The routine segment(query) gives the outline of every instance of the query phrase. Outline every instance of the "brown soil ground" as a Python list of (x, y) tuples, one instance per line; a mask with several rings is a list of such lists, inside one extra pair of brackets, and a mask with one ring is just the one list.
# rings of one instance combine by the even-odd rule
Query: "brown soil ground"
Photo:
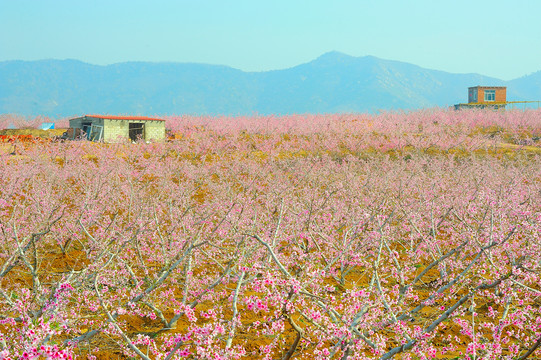
[[(80, 270), (77, 266), (86, 265), (83, 253), (77, 250), (73, 250), (67, 254), (55, 253), (51, 252), (44, 257), (43, 269), (47, 269), (48, 275), (63, 274), (73, 269)], [(118, 351), (118, 347), (114, 340), (103, 335), (99, 335), (94, 338), (91, 345), (102, 349), (95, 355), (100, 359), (126, 359), (124, 355)], [(152, 321), (146, 318), (129, 317), (125, 316), (120, 319), (128, 325), (128, 334), (133, 336), (137, 334), (153, 332), (161, 328), (161, 324), (157, 321)], [(264, 345), (268, 342), (260, 337), (254, 336), (254, 332), (249, 333), (246, 328), (258, 319), (257, 315), (246, 312), (243, 322), (244, 327), (238, 327), (239, 339), (248, 341), (247, 351), (256, 351), (260, 345)], [(60, 136), (66, 129), (43, 130), (35, 129), (11, 129), (9, 130), (0, 130), (0, 135), (14, 136), (19, 135), (30, 135), (43, 138), (50, 138), (54, 136)], [(435, 290), (430, 287), (431, 282), (439, 277), (435, 268), (426, 274), (423, 280), (424, 284), (414, 289), (421, 298), (426, 298), (430, 292)], [(439, 312), (436, 307), (426, 307), (419, 315), (413, 324), (421, 326), (435, 318)], [(445, 340), (443, 335), (449, 335), (456, 336), (466, 343), (465, 337), (461, 335), (458, 327), (450, 323), (435, 340), (436, 345), (442, 345)], [(541, 152), (541, 148), (534, 146), (522, 146), (506, 143), (500, 143), (498, 149), (521, 150), (536, 153)], [(348, 283), (367, 284), (368, 279), (361, 270), (350, 272), (346, 277)], [(485, 314), (488, 306), (493, 305), (478, 299), (479, 320), (489, 322), (490, 320)], [(290, 326), (286, 325), (284, 336), (290, 345), (293, 341), (296, 334)], [(183, 332), (190, 323), (181, 318), (176, 329), (170, 331), (170, 333)], [(31, 287), (31, 277), (20, 276), (11, 280)], [(13, 152), (13, 145), (0, 143), (0, 154)], [(210, 303), (201, 303), (196, 307), (196, 311), (206, 311), (214, 305)], [(465, 349), (461, 347), (458, 352), (446, 354), (445, 358), (460, 357)], [(346, 291), (335, 281), (328, 278), (327, 284), (337, 286), (337, 291)], [(88, 354), (88, 348), (80, 348), (79, 358), (85, 358)], [(181, 134), (174, 134), (175, 139), (183, 138)], [(540, 304), (531, 304), (536, 307)], [(311, 349), (305, 349), (308, 353)]]

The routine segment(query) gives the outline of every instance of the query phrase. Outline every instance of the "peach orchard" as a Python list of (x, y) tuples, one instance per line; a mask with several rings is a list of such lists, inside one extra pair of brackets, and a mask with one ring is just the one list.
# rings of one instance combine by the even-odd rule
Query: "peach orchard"
[(0, 359), (138, 358), (147, 359), (429, 359), (433, 358), (514, 359), (541, 356), (541, 143), (541, 111), (462, 111), (429, 110), (406, 113), (384, 113), (377, 115), (321, 115), (229, 117), (170, 117), (166, 122), (177, 138), (166, 143), (100, 144), (81, 141), (20, 145), (17, 155), (0, 154)]

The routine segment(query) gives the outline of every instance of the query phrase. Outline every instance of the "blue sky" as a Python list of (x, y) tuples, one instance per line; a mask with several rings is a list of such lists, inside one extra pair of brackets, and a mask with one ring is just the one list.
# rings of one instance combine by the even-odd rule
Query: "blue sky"
[(441, 0), (328, 0), (175, 0), (0, 0), (0, 60), (75, 59), (101, 65), (129, 61), (148, 61), (197, 62), (226, 65), (248, 71), (260, 71), (285, 68), (310, 61), (326, 52), (334, 50), (355, 56), (371, 55), (382, 58), (412, 63), (428, 68), (458, 73), (474, 72), (507, 80), (541, 70), (541, 0), (487, 1)]

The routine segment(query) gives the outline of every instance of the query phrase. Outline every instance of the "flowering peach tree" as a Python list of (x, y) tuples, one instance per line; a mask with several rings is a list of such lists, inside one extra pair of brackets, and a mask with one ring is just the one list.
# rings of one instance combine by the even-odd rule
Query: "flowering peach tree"
[(474, 359), (522, 359), (541, 356), (541, 115), (539, 111), (512, 112), (427, 110), (409, 113), (230, 118), (174, 117), (167, 120), (177, 139), (167, 143), (101, 144), (82, 142), (27, 144), (17, 155), (0, 154), (0, 359), (140, 358), (145, 359), (391, 359), (469, 358)]

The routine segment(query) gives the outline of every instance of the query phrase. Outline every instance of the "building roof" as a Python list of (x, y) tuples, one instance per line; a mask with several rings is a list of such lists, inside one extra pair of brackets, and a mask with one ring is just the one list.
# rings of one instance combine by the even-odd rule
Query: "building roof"
[(165, 121), (164, 119), (154, 118), (142, 116), (124, 116), (108, 115), (88, 114), (83, 116), (83, 117), (92, 118), (109, 119), (116, 120), (127, 120), (158, 121)]
[(507, 87), (505, 86), (479, 86), (479, 85), (477, 86), (469, 87), (468, 89), (478, 88), (481, 89), (504, 89)]

